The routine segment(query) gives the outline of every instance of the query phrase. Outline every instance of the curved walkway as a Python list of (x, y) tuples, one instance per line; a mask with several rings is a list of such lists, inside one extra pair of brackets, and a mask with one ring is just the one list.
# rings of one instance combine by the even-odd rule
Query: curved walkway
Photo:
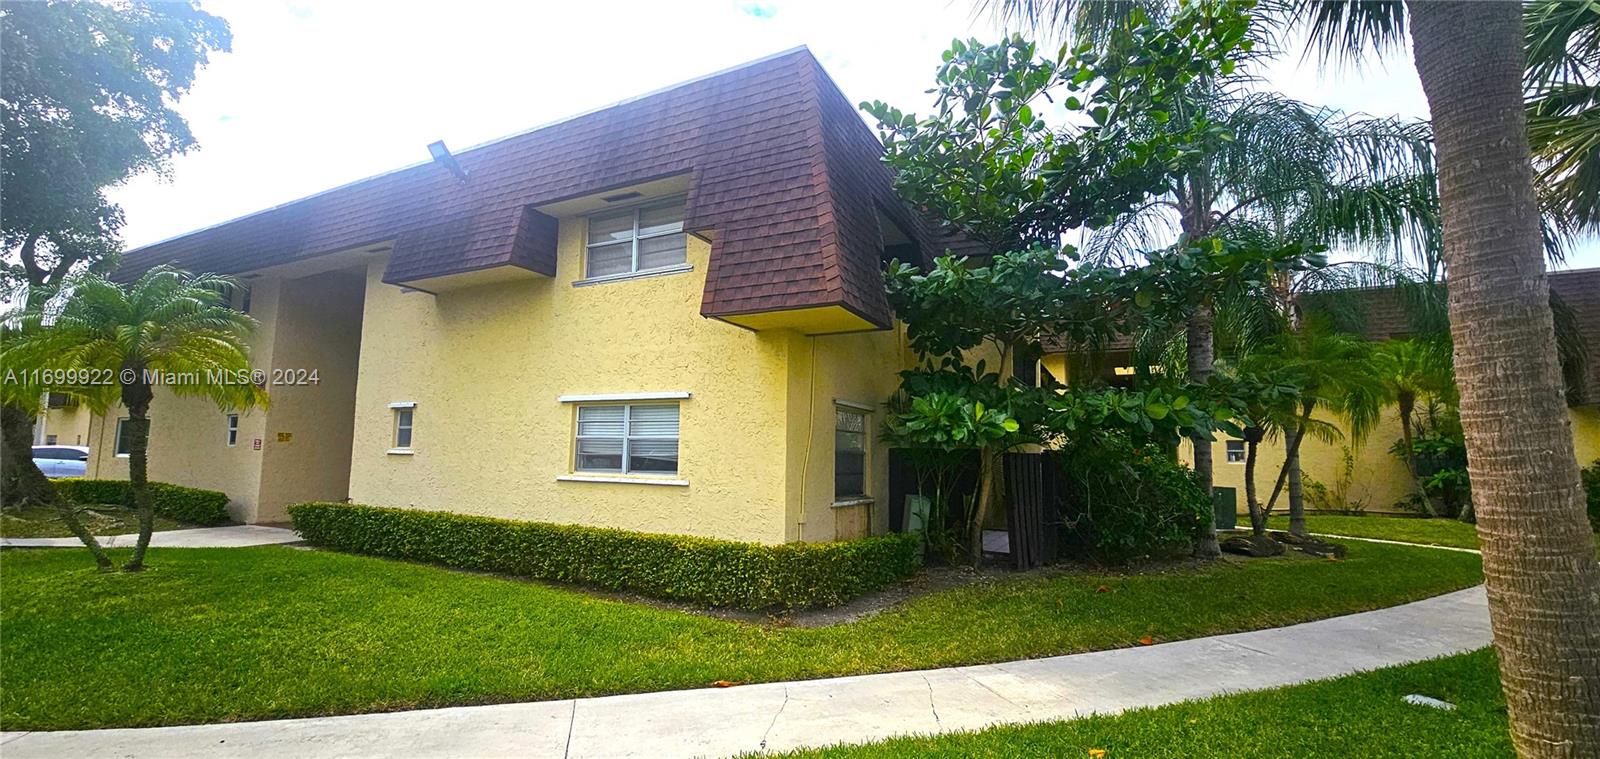
[(342, 757), (375, 756), (674, 757), (715, 756), (874, 741), (905, 734), (968, 731), (998, 724), (1067, 719), (1249, 690), (1273, 688), (1478, 649), (1492, 642), (1482, 586), (1409, 604), (1287, 627), (1132, 648), (998, 664), (781, 683), (568, 700), (233, 724), (0, 735), (0, 752), (8, 759), (36, 757)]
[[(159, 531), (152, 534), (151, 547), (205, 548), (218, 547), (240, 547), (298, 542), (302, 539), (291, 529), (254, 525), (234, 525), (230, 526)], [(82, 547), (82, 543), (75, 537), (59, 538), (0, 538), (0, 548), (53, 548)], [(98, 537), (99, 541), (104, 548), (132, 547), (136, 543), (138, 535), (132, 534)]]

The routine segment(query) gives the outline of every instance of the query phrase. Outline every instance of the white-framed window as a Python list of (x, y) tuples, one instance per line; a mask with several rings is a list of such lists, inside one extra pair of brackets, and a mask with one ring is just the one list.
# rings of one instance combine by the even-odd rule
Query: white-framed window
[(673, 475), (679, 471), (679, 404), (642, 403), (635, 404), (581, 405), (577, 407), (577, 421), (575, 433), (575, 471), (582, 472), (625, 474)]
[(597, 214), (589, 218), (584, 277), (591, 279), (623, 275), (671, 267), (686, 263), (686, 238), (683, 232), (684, 198), (680, 197), (614, 212)]
[(228, 414), (226, 420), (227, 424), (226, 429), (226, 445), (233, 448), (237, 444), (239, 428), (239, 414)]
[(1241, 463), (1245, 462), (1246, 456), (1245, 441), (1229, 439), (1225, 442), (1226, 450), (1226, 461), (1229, 463)]
[(131, 448), (128, 438), (128, 423), (131, 419), (127, 417), (123, 417), (118, 419), (115, 432), (114, 455), (120, 457), (126, 457), (131, 455)]
[(402, 451), (412, 450), (415, 405), (391, 405), (394, 420), (392, 442), (392, 449)]
[(834, 502), (840, 502), (866, 497), (867, 411), (840, 405), (835, 407), (835, 463)]

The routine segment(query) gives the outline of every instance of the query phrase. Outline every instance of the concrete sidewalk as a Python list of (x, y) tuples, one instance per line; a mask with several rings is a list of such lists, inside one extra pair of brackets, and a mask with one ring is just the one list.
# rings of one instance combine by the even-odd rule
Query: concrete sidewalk
[[(153, 533), (151, 547), (207, 548), (212, 547), (239, 547), (291, 543), (302, 539), (291, 529), (254, 525), (234, 525), (230, 526), (161, 531)], [(83, 547), (77, 537), (61, 538), (0, 538), (0, 547), (31, 548), (52, 548)], [(132, 547), (136, 543), (137, 534), (98, 537), (102, 546), (108, 548)]]
[(220, 725), (0, 735), (0, 752), (8, 759), (36, 757), (360, 757), (369, 756), (678, 757), (715, 756), (874, 741), (905, 734), (968, 731), (999, 724), (1063, 719), (1299, 683), (1473, 650), (1492, 642), (1482, 586), (1410, 604), (1288, 627), (1143, 647), (990, 665), (771, 684), (558, 701)]

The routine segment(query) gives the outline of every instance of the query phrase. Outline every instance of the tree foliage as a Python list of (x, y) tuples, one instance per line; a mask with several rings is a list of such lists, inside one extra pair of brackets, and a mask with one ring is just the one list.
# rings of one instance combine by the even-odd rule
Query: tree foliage
[(115, 252), (123, 214), (104, 196), (104, 190), (140, 173), (165, 171), (172, 157), (194, 148), (195, 138), (174, 104), (187, 92), (212, 53), (228, 51), (231, 39), (227, 23), (190, 2), (48, 0), (5, 4), (0, 10), (0, 49), (5, 50), (5, 65), (0, 68), (0, 202), (0, 240), (8, 252), (3, 271), (9, 288), (58, 284), (79, 265), (101, 260)]

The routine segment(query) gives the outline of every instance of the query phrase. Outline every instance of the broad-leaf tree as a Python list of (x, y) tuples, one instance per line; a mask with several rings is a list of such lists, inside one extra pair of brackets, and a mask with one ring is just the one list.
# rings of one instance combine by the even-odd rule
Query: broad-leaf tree
[[(195, 140), (186, 122), (174, 107), (214, 52), (228, 51), (231, 37), (227, 24), (192, 2), (43, 0), (0, 4), (0, 46), (5, 59), (0, 71), (0, 236), (6, 255), (0, 258), (0, 284), (7, 299), (31, 305), (74, 272), (110, 259), (119, 248), (117, 236), (123, 222), (121, 210), (105, 198), (105, 190), (141, 173), (166, 171), (172, 157), (194, 148)], [(54, 500), (25, 446), (8, 445), (0, 462), (0, 486), (7, 500)], [(7, 441), (31, 439), (34, 416), (23, 406), (7, 404), (1, 421)]]
[[(142, 571), (153, 528), (153, 506), (147, 483), (150, 411), (156, 387), (163, 385), (174, 395), (206, 397), (225, 410), (247, 409), (267, 403), (266, 391), (252, 381), (248, 339), (257, 325), (253, 318), (230, 307), (226, 298), (237, 286), (231, 278), (208, 274), (194, 275), (167, 267), (156, 267), (125, 286), (91, 273), (71, 280), (70, 293), (58, 312), (36, 307), (22, 318), (29, 328), (6, 344), (0, 356), (7, 368), (25, 372), (36, 368), (50, 374), (76, 372), (92, 381), (71, 386), (99, 414), (119, 402), (129, 414), (124, 428), (129, 455), (129, 480), (140, 527), (133, 553), (123, 570)], [(115, 377), (115, 381), (95, 382), (96, 378)]]

